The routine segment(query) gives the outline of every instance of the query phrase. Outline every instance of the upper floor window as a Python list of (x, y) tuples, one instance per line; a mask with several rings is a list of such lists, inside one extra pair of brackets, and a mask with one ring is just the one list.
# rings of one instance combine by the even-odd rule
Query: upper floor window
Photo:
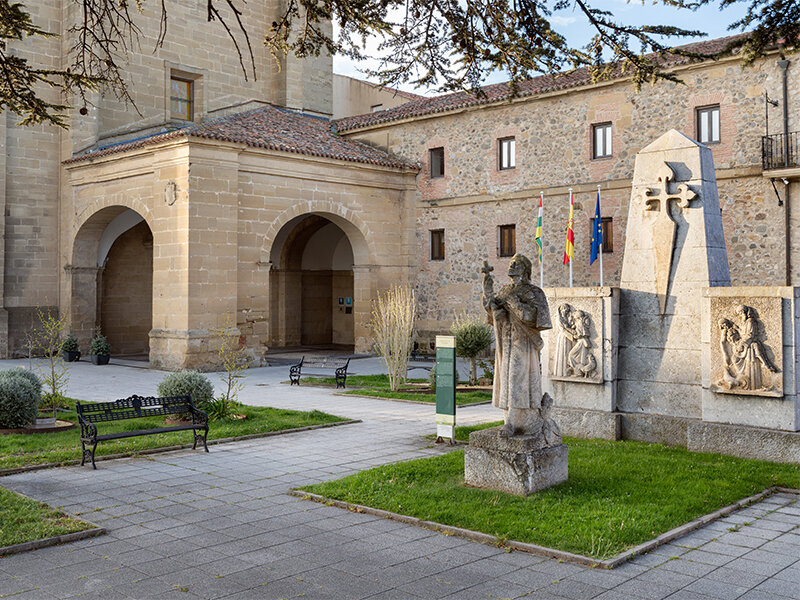
[(601, 123), (592, 126), (592, 143), (593, 145), (592, 158), (604, 158), (612, 156), (612, 123)]
[(377, 105), (372, 105), (370, 110), (371, 110), (372, 113), (379, 112), (383, 110), (383, 105), (381, 104), (375, 104)]
[(444, 177), (445, 172), (444, 153), (444, 147), (437, 147), (429, 150), (430, 166), (430, 178), (437, 178)]
[(445, 248), (444, 229), (430, 230), (430, 256), (431, 260), (444, 260), (445, 256)]
[(716, 143), (720, 142), (720, 105), (703, 106), (696, 109), (696, 128), (697, 140), (702, 144)]
[(498, 166), (499, 170), (513, 169), (516, 166), (515, 137), (509, 137), (507, 138), (502, 138), (498, 140)]
[(171, 118), (190, 121), (193, 120), (193, 81), (182, 79), (176, 77), (172, 77), (170, 82), (171, 86), (170, 101)]
[(498, 248), (500, 257), (508, 257), (516, 255), (516, 246), (515, 225), (511, 225), (501, 225), (498, 229), (499, 241)]

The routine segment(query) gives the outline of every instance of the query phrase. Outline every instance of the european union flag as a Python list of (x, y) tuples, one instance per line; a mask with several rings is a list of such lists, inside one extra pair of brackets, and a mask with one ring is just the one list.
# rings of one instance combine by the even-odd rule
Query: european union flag
[(602, 226), (600, 212), (600, 193), (598, 189), (595, 214), (594, 218), (591, 244), (590, 265), (597, 259), (602, 250), (603, 237), (602, 234)]

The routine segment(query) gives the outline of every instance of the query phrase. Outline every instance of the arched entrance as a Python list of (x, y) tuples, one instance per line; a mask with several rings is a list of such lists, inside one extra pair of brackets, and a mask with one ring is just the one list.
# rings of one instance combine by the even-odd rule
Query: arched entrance
[(83, 348), (88, 350), (88, 341), (99, 327), (112, 345), (112, 354), (145, 357), (149, 354), (149, 335), (152, 327), (153, 277), (153, 237), (150, 227), (138, 212), (122, 206), (113, 206), (98, 211), (83, 223), (74, 239), (71, 264), (68, 270), (70, 276), (71, 304), (70, 311), (72, 331), (77, 335)]
[(272, 269), (270, 273), (270, 322), (272, 334), (272, 346), (282, 347), (301, 346), (337, 346), (352, 352), (354, 343), (355, 319), (354, 252), (348, 235), (336, 223), (322, 215), (311, 214), (295, 217), (283, 226), (273, 242), (271, 253)]

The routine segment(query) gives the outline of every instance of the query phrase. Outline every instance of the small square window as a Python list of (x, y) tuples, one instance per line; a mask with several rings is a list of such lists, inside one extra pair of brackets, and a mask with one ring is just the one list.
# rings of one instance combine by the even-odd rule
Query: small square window
[(444, 177), (445, 172), (444, 155), (444, 147), (439, 147), (437, 148), (433, 148), (429, 150), (430, 166), (430, 178), (437, 178)]
[(190, 121), (193, 120), (193, 81), (172, 77), (170, 82), (171, 88), (170, 98), (171, 114), (171, 118)]
[(516, 246), (515, 225), (503, 225), (498, 227), (499, 243), (498, 245), (499, 257), (508, 257), (516, 255)]
[(696, 128), (697, 140), (702, 144), (716, 143), (720, 142), (720, 105), (713, 105), (696, 109)]
[(503, 138), (498, 140), (498, 166), (499, 170), (514, 169), (516, 165), (515, 146), (515, 137), (510, 137), (508, 138)]
[(445, 245), (444, 230), (442, 229), (430, 231), (430, 247), (431, 249), (430, 254), (431, 260), (444, 260), (445, 256)]
[(593, 146), (592, 157), (596, 159), (610, 157), (612, 156), (612, 123), (600, 123), (592, 126), (592, 142)]
[(613, 253), (613, 217), (601, 217), (602, 241), (602, 253)]

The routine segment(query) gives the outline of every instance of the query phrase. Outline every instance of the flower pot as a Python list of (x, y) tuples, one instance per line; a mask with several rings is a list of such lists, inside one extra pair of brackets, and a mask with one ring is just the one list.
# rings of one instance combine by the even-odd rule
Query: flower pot
[(67, 362), (74, 362), (79, 360), (81, 355), (80, 351), (62, 351), (62, 355), (63, 359)]
[(95, 365), (107, 365), (110, 359), (110, 355), (91, 355), (91, 362)]

